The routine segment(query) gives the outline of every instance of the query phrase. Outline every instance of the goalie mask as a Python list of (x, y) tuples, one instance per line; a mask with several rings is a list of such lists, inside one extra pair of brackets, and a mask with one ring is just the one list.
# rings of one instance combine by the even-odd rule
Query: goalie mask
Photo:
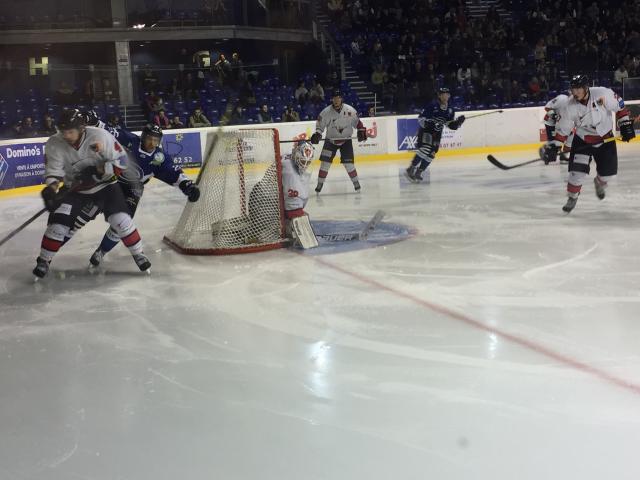
[(300, 172), (305, 171), (309, 166), (313, 160), (314, 154), (314, 148), (312, 144), (308, 141), (299, 141), (294, 147), (292, 152), (292, 156), (295, 164)]

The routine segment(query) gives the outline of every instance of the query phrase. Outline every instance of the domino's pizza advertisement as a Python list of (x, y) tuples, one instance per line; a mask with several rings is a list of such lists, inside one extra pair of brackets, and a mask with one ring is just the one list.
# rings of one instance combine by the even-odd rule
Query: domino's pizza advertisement
[(200, 167), (202, 163), (202, 157), (200, 136), (200, 132), (188, 133), (176, 133), (164, 132), (162, 143), (164, 151), (172, 157), (176, 167), (185, 168), (189, 168)]
[(4, 145), (0, 145), (0, 190), (4, 190), (35, 185), (42, 184), (44, 180), (44, 154), (45, 146), (43, 142), (38, 142), (34, 143), (28, 143)]
[[(396, 120), (397, 124), (397, 147), (398, 151), (417, 150), (417, 134), (419, 127), (418, 118), (400, 118)], [(443, 132), (440, 144), (440, 148), (444, 149), (451, 148), (462, 148), (462, 136), (461, 129), (455, 131), (445, 128)]]

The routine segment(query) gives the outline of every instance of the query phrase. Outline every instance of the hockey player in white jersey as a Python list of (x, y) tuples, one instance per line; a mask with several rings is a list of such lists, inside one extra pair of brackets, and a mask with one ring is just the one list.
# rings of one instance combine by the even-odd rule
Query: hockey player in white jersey
[(560, 107), (559, 120), (556, 125), (555, 144), (548, 147), (544, 152), (549, 159), (556, 158), (559, 146), (566, 140), (575, 127), (575, 135), (571, 148), (567, 188), (568, 198), (562, 210), (568, 213), (575, 208), (584, 178), (589, 174), (591, 158), (595, 161), (597, 174), (594, 180), (596, 196), (604, 200), (607, 181), (617, 174), (618, 160), (611, 113), (615, 113), (622, 140), (628, 143), (635, 135), (632, 122), (623, 101), (611, 89), (603, 87), (589, 87), (589, 79), (584, 75), (574, 75), (570, 84), (572, 97)]
[(353, 144), (351, 138), (354, 127), (357, 131), (357, 140), (361, 142), (367, 140), (366, 129), (359, 118), (356, 110), (351, 106), (343, 102), (342, 95), (339, 90), (334, 90), (332, 97), (332, 104), (323, 109), (318, 118), (316, 124), (315, 132), (311, 137), (311, 144), (318, 144), (326, 128), (326, 137), (320, 157), (321, 164), (318, 176), (318, 182), (315, 191), (319, 193), (322, 189), (335, 155), (339, 150), (342, 163), (352, 181), (355, 190), (359, 191), (361, 187), (359, 181), (357, 171), (354, 164)]
[[(560, 94), (549, 101), (545, 106), (545, 111), (544, 122), (547, 138), (547, 142), (539, 148), (540, 157), (547, 165), (551, 162), (555, 162), (555, 159), (552, 159), (544, 153), (548, 146), (555, 144), (555, 128), (558, 118), (558, 113), (562, 105), (569, 100), (569, 96), (564, 94)], [(570, 150), (573, 137), (573, 132), (572, 132), (565, 143), (560, 150), (559, 154), (561, 162), (568, 162), (569, 159), (567, 154)]]
[(312, 144), (307, 141), (300, 141), (294, 145), (291, 155), (285, 155), (282, 162), (282, 176), (285, 216), (288, 223), (294, 218), (301, 216), (306, 215), (304, 209), (307, 203), (309, 195), (309, 189), (310, 173), (308, 169), (313, 159), (314, 153), (314, 148)]
[[(127, 167), (127, 155), (123, 148), (110, 133), (100, 128), (85, 126), (85, 116), (77, 108), (63, 111), (57, 123), (58, 133), (50, 137), (45, 146), (45, 187), (41, 193), (46, 207), (51, 213), (48, 226), (42, 239), (41, 248), (33, 274), (39, 278), (46, 276), (51, 261), (68, 237), (69, 232), (76, 224), (83, 209), (93, 208), (102, 210), (107, 221), (118, 234), (130, 251), (140, 270), (145, 271), (150, 268), (150, 262), (143, 252), (141, 239), (131, 217), (121, 188), (117, 185), (116, 175)], [(65, 185), (61, 190), (61, 181)]]
[[(294, 144), (291, 154), (284, 155), (282, 159), (282, 181), (281, 188), (282, 202), (284, 206), (285, 222), (285, 230), (288, 237), (292, 237), (292, 228), (291, 224), (294, 219), (308, 215), (304, 210), (308, 200), (310, 175), (308, 168), (314, 158), (314, 147), (309, 141), (303, 140)], [(260, 234), (260, 241), (272, 241), (280, 236), (280, 230), (276, 227), (280, 224), (279, 215), (280, 207), (278, 199), (280, 192), (273, 192), (274, 188), (280, 189), (275, 180), (277, 176), (277, 169), (272, 165), (265, 173), (262, 180), (255, 185), (250, 194), (249, 201), (249, 215), (251, 222), (255, 224), (259, 222), (265, 225), (265, 229)], [(265, 219), (265, 212), (273, 212), (273, 219)]]

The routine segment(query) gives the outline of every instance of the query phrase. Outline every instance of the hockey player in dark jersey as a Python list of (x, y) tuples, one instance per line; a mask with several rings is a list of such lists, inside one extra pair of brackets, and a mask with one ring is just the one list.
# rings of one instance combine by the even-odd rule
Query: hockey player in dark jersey
[(423, 110), (418, 118), (419, 128), (417, 135), (417, 151), (410, 165), (406, 171), (407, 176), (413, 181), (418, 182), (423, 180), (422, 175), (434, 159), (439, 147), (443, 130), (445, 126), (453, 130), (458, 129), (463, 123), (465, 119), (463, 115), (454, 120), (455, 112), (453, 108), (448, 105), (450, 97), (449, 88), (443, 87), (438, 90), (438, 101), (433, 103)]
[[(160, 146), (163, 134), (161, 128), (156, 125), (148, 125), (143, 128), (141, 137), (121, 129), (121, 142), (130, 150), (130, 166), (127, 174), (119, 177), (119, 183), (124, 193), (132, 217), (133, 217), (143, 193), (144, 185), (154, 176), (167, 184), (178, 187), (188, 198), (191, 203), (199, 200), (200, 192), (197, 186), (189, 179), (185, 175), (181, 169), (175, 167), (172, 158), (162, 150)], [(90, 258), (91, 265), (98, 266), (106, 253), (112, 250), (121, 239), (113, 229), (108, 229), (104, 236), (100, 245)]]

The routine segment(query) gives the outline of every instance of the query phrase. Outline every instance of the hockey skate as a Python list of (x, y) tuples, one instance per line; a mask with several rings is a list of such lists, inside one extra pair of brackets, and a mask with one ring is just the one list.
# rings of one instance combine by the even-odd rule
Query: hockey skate
[(360, 181), (355, 181), (354, 183), (353, 181), (354, 188), (356, 192), (359, 192), (361, 190), (361, 186), (359, 182)]
[(150, 273), (151, 264), (147, 256), (142, 253), (141, 254), (137, 254), (133, 255), (133, 258), (139, 269), (144, 272)]
[(416, 182), (420, 182), (424, 180), (423, 179), (422, 174), (423, 174), (425, 170), (421, 169), (417, 169), (413, 177)]
[(406, 175), (411, 182), (415, 181), (415, 169), (413, 166), (409, 166), (405, 171)]
[(602, 201), (605, 197), (605, 191), (606, 183), (599, 181), (598, 177), (595, 177), (594, 180), (595, 192), (597, 197)]
[(575, 197), (568, 197), (566, 202), (562, 209), (564, 212), (569, 213), (574, 209), (577, 203), (578, 198), (577, 196)]
[(44, 278), (47, 274), (49, 270), (49, 262), (39, 256), (37, 259), (37, 264), (32, 273), (34, 274), (36, 282), (39, 279)]
[(315, 189), (315, 190), (316, 193), (320, 193), (323, 187), (323, 184), (322, 183), (318, 183)]
[(90, 258), (90, 266), (94, 267), (98, 267), (103, 259), (105, 254), (99, 247), (92, 255)]

